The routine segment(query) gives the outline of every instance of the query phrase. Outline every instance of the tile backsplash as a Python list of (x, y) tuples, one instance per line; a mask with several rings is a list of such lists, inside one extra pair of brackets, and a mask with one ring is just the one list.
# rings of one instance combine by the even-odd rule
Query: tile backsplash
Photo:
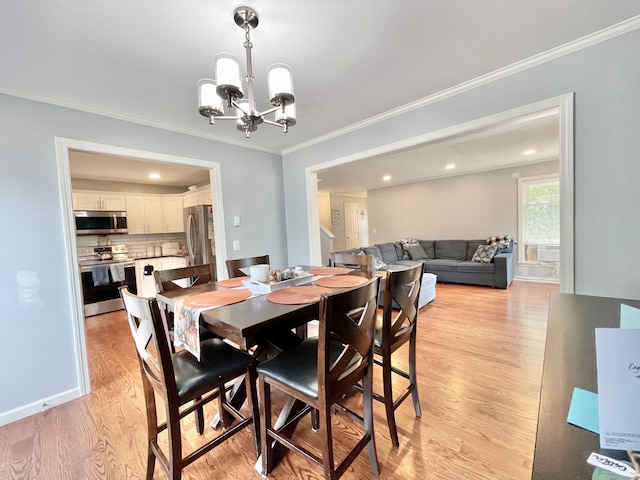
[[(181, 248), (185, 248), (186, 236), (184, 233), (170, 233), (165, 234), (150, 234), (134, 235), (130, 234), (114, 235), (107, 235), (107, 245), (120, 244), (128, 245), (129, 256), (133, 258), (147, 258), (147, 246), (151, 245), (153, 246), (160, 245), (164, 242), (179, 242)], [(99, 235), (84, 235), (76, 237), (76, 241), (78, 250), (98, 246)]]

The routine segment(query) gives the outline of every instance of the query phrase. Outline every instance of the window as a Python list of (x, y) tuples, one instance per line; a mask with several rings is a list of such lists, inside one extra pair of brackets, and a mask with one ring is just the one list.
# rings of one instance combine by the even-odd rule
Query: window
[(533, 263), (559, 262), (560, 242), (560, 197), (559, 174), (531, 177), (525, 177), (518, 179), (519, 210), (519, 261)]

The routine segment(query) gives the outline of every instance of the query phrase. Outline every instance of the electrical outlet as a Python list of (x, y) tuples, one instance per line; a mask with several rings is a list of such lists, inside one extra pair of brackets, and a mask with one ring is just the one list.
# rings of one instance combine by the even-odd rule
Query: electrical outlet
[(239, 240), (234, 240), (233, 243), (233, 250), (235, 251), (239, 251), (240, 249), (240, 244)]

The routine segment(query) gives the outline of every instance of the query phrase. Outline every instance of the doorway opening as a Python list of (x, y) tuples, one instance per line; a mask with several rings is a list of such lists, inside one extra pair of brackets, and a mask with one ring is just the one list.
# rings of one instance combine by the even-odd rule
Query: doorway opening
[[(320, 173), (338, 167), (366, 160), (374, 160), (370, 165), (374, 165), (376, 160), (384, 156), (389, 156), (433, 142), (441, 141), (454, 136), (460, 136), (507, 122), (516, 122), (523, 117), (552, 112), (557, 116), (557, 158), (559, 162), (560, 188), (560, 250), (561, 266), (559, 274), (561, 291), (565, 293), (573, 293), (574, 287), (574, 220), (573, 185), (574, 171), (573, 148), (573, 94), (566, 94), (490, 116), (418, 136), (307, 167), (306, 172), (308, 226), (310, 263), (321, 261), (320, 217), (318, 195)], [(372, 169), (363, 167), (358, 169), (360, 179)], [(350, 178), (348, 174), (341, 172), (340, 179)], [(375, 226), (371, 225), (371, 232), (375, 233)], [(323, 178), (322, 188), (327, 185)], [(408, 170), (413, 176), (415, 170)]]
[(79, 391), (80, 395), (88, 394), (91, 390), (87, 349), (81, 281), (78, 265), (77, 243), (73, 208), (70, 160), (70, 151), (80, 151), (89, 153), (125, 157), (136, 160), (203, 168), (209, 170), (209, 176), (213, 208), (212, 214), (216, 227), (217, 263), (218, 275), (224, 275), (224, 261), (227, 257), (223, 201), (222, 200), (221, 173), (219, 163), (146, 151), (137, 150), (77, 140), (56, 137), (56, 152), (63, 217), (63, 227), (66, 249), (66, 261), (71, 280), (70, 290), (74, 331), (74, 341)]

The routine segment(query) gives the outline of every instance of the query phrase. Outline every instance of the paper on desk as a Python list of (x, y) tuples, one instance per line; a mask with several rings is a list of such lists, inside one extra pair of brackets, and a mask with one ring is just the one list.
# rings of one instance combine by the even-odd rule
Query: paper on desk
[(598, 394), (575, 387), (573, 393), (568, 413), (567, 422), (595, 433), (599, 433)]
[(640, 393), (640, 329), (595, 328), (600, 436), (600, 448), (619, 450), (640, 450), (640, 417), (637, 406)]
[(640, 329), (640, 309), (629, 306), (630, 305), (620, 304), (620, 328), (629, 328)]

